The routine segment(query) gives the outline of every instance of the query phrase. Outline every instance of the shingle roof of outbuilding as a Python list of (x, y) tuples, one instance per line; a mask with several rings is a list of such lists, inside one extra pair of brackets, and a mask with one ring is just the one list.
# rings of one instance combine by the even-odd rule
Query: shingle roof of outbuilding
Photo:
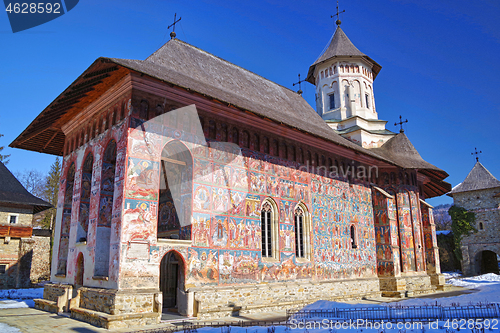
[(365, 54), (358, 50), (339, 26), (338, 26), (334, 34), (330, 40), (328, 47), (325, 50), (318, 58), (310, 67), (306, 80), (311, 83), (315, 85), (314, 77), (314, 73), (316, 65), (333, 58), (340, 57), (359, 57), (363, 58), (369, 62), (373, 65), (373, 69), (374, 79), (381, 69), (381, 66), (372, 59)]
[(34, 196), (25, 189), (22, 185), (7, 168), (1, 161), (0, 163), (0, 204), (7, 205), (12, 204), (29, 206), (33, 206), (33, 212), (36, 213), (47, 209), (52, 207), (52, 205)]
[(477, 162), (466, 178), (463, 182), (453, 188), (448, 194), (451, 196), (454, 194), (459, 193), (470, 191), (481, 190), (493, 188), (500, 188), (500, 181), (495, 178), (480, 162)]

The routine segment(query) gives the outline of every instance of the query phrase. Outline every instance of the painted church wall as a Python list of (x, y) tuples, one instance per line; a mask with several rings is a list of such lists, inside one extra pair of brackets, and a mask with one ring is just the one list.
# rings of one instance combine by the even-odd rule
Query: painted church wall
[[(97, 120), (90, 119), (84, 122), (83, 128), (79, 128), (67, 134), (60, 186), (60, 193), (65, 194), (68, 178), (68, 170), (72, 164), (75, 168), (75, 178), (72, 195), (59, 195), (58, 212), (56, 219), (56, 227), (55, 248), (59, 249), (66, 240), (64, 236), (65, 230), (61, 230), (65, 223), (69, 223), (69, 236), (67, 240), (68, 251), (66, 255), (59, 250), (55, 251), (53, 258), (66, 257), (67, 265), (65, 270), (59, 269), (58, 274), (52, 276), (52, 281), (74, 283), (76, 276), (78, 255), (82, 253), (84, 257), (84, 285), (105, 288), (117, 288), (118, 284), (119, 256), (119, 243), (121, 218), (125, 152), (127, 142), (125, 133), (127, 126), (127, 105), (129, 98), (122, 96), (113, 101), (109, 106), (100, 111), (93, 117)], [(114, 179), (108, 179), (105, 164), (103, 169), (103, 156), (106, 148), (112, 139), (116, 142), (115, 160), (116, 158)], [(106, 267), (101, 274), (95, 272), (96, 264), (99, 260), (98, 254), (107, 253), (108, 257)], [(89, 153), (94, 157), (91, 165), (84, 165)], [(101, 191), (107, 185), (108, 198), (102, 198)], [(98, 247), (103, 244), (104, 239), (110, 245), (103, 249)], [(99, 220), (107, 221), (106, 226), (99, 224)], [(97, 228), (105, 228), (104, 232), (99, 233)], [(106, 207), (100, 203), (106, 200)], [(95, 275), (101, 275), (96, 280)]]
[[(158, 286), (159, 264), (165, 243), (158, 239), (158, 222), (179, 213), (171, 202), (158, 202), (161, 170), (160, 156), (164, 146), (173, 142), (180, 142), (189, 149), (192, 161), (189, 171), (192, 176), (192, 209), (190, 226), (179, 229), (175, 239), (192, 239), (192, 244), (187, 251), (172, 246), (183, 255), (186, 262), (186, 287), (239, 285), (269, 281), (289, 281), (299, 279), (325, 280), (343, 278), (372, 277), (377, 275), (375, 241), (370, 188), (360, 184), (350, 184), (346, 181), (324, 177), (298, 169), (301, 164), (283, 158), (289, 155), (281, 150), (282, 157), (271, 156), (280, 146), (272, 135), (239, 125), (208, 120), (210, 115), (201, 113), (204, 123), (204, 136), (214, 138), (207, 144), (193, 133), (195, 125), (170, 117), (154, 117), (181, 106), (165, 106), (165, 98), (139, 93), (133, 97), (128, 142), (124, 199), (120, 288), (154, 288)], [(266, 198), (272, 198), (278, 208), (278, 247), (277, 260), (262, 260), (260, 208)], [(293, 211), (299, 201), (304, 203), (310, 217), (313, 233), (308, 241), (311, 246), (311, 260), (296, 260), (295, 255)], [(215, 138), (238, 142), (240, 146), (247, 145), (253, 149), (243, 147), (240, 152), (224, 148)], [(351, 248), (350, 225), (355, 225), (358, 248)], [(267, 138), (269, 154), (262, 153)], [(140, 258), (132, 258), (130, 254), (141, 252)], [(156, 100), (162, 100), (155, 108)]]

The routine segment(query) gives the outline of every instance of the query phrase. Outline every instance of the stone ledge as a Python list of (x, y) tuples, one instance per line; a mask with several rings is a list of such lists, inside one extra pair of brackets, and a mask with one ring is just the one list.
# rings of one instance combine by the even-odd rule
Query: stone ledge
[(119, 328), (126, 328), (134, 326), (139, 326), (157, 324), (159, 323), (161, 314), (157, 313), (137, 313), (112, 315), (101, 312), (76, 307), (71, 309), (71, 318), (84, 321), (96, 326), (108, 329)]
[(53, 313), (57, 313), (62, 312), (62, 309), (60, 309), (55, 301), (53, 301), (42, 299), (34, 299), (35, 304), (34, 308), (40, 310), (49, 312)]

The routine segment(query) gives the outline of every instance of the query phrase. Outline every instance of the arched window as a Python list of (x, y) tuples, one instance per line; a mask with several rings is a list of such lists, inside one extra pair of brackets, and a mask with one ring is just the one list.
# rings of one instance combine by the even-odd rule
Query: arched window
[[(220, 127), (220, 139), (218, 139), (222, 142), (227, 142), (228, 134), (228, 128), (226, 124), (221, 124)], [(187, 113), (186, 114), (187, 116)]]
[(275, 139), (274, 138), (272, 145), (272, 150), (271, 155), (278, 157), (279, 157), (279, 150), (278, 141)]
[(210, 120), (209, 123), (209, 133), (208, 138), (214, 140), (216, 137), (216, 125), (214, 120)]
[[(253, 148), (251, 147), (254, 151), (259, 151), (261, 150), (260, 143), (260, 139), (259, 135), (260, 134), (254, 133), (253, 138)], [(264, 143), (265, 145), (265, 140)], [(267, 145), (269, 144), (268, 142)]]
[(239, 145), (239, 130), (237, 128), (233, 128), (232, 131), (232, 142), (238, 145)]
[(250, 144), (249, 146), (250, 140), (250, 136), (248, 132), (248, 131), (244, 130), (242, 136), (242, 144), (244, 148), (250, 148)]
[(484, 230), (484, 227), (483, 222), (479, 222), (479, 230)]
[(90, 207), (90, 203), (92, 180), (93, 158), (92, 153), (89, 153), (86, 158), (83, 165), (82, 170), (82, 177), (81, 190), (80, 201), (79, 218), (79, 222), (77, 231), (77, 235), (76, 242), (85, 242), (87, 239), (88, 226), (89, 222)]
[(66, 275), (67, 262), (70, 230), (72, 210), (73, 197), (73, 193), (75, 177), (75, 166), (73, 162), (68, 169), (66, 176), (66, 186), (64, 199), (63, 214), (61, 225), (61, 229), (59, 247), (58, 260), (57, 271), (57, 275)]
[(117, 148), (116, 142), (112, 139), (108, 144), (104, 152), (102, 159), (101, 182), (100, 201), (99, 206), (97, 230), (96, 231), (96, 242), (94, 276), (108, 276), (109, 272), (110, 240), (112, 221), (112, 215), (114, 196), (115, 175)]
[(262, 205), (261, 214), (261, 227), (262, 249), (262, 258), (274, 259), (278, 259), (279, 249), (277, 221), (277, 208), (275, 203), (270, 199), (266, 199)]
[[(266, 137), (264, 137), (263, 148), (265, 154), (269, 154), (270, 150), (269, 139)], [(256, 150), (258, 150), (257, 148)]]
[(304, 258), (305, 254), (304, 237), (305, 237), (304, 230), (304, 214), (303, 210), (299, 207), (295, 210), (294, 223), (295, 221), (295, 249), (296, 257), (299, 258)]
[(351, 225), (350, 230), (351, 245), (353, 249), (356, 249), (357, 247), (356, 235), (355, 226), (353, 225)]

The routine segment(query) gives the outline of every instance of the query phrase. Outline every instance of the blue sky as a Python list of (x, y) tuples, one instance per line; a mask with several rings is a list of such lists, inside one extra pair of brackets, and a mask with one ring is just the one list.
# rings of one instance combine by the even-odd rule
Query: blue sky
[[(134, 59), (144, 59), (170, 39), (167, 29), (175, 13), (183, 18), (176, 29), (178, 38), (276, 82), (292, 89), (298, 73), (305, 77), (309, 67), (321, 53), (334, 31), (333, 15), (336, 5), (335, 1), (285, 1), (281, 0), (227, 1), (126, 1), (89, 1), (82, 1), (71, 11), (55, 20), (23, 32), (12, 34), (6, 12), (0, 14), (0, 38), (2, 49), (0, 56), (0, 94), (2, 105), (0, 112), (0, 145), (6, 146), (16, 138), (40, 112), (100, 56)], [(454, 186), (465, 178), (476, 162), (471, 154), (475, 147), (483, 151), (480, 160), (496, 177), (500, 179), (500, 142), (499, 137), (500, 103), (500, 21), (500, 3), (495, 0), (464, 1), (460, 0), (393, 0), (342, 0), (339, 6), (347, 12), (341, 15), (343, 31), (360, 50), (383, 66), (374, 83), (376, 107), (380, 119), (389, 121), (387, 129), (398, 131), (393, 125), (400, 115), (409, 121), (404, 131), (425, 160), (449, 172), (447, 180)], [(5, 153), (11, 154), (9, 167), (13, 172), (34, 168), (46, 173), (55, 156), (8, 148)], [(302, 88), (306, 100), (314, 107), (314, 86), (306, 82)], [(431, 204), (452, 203), (447, 196), (429, 200)]]

